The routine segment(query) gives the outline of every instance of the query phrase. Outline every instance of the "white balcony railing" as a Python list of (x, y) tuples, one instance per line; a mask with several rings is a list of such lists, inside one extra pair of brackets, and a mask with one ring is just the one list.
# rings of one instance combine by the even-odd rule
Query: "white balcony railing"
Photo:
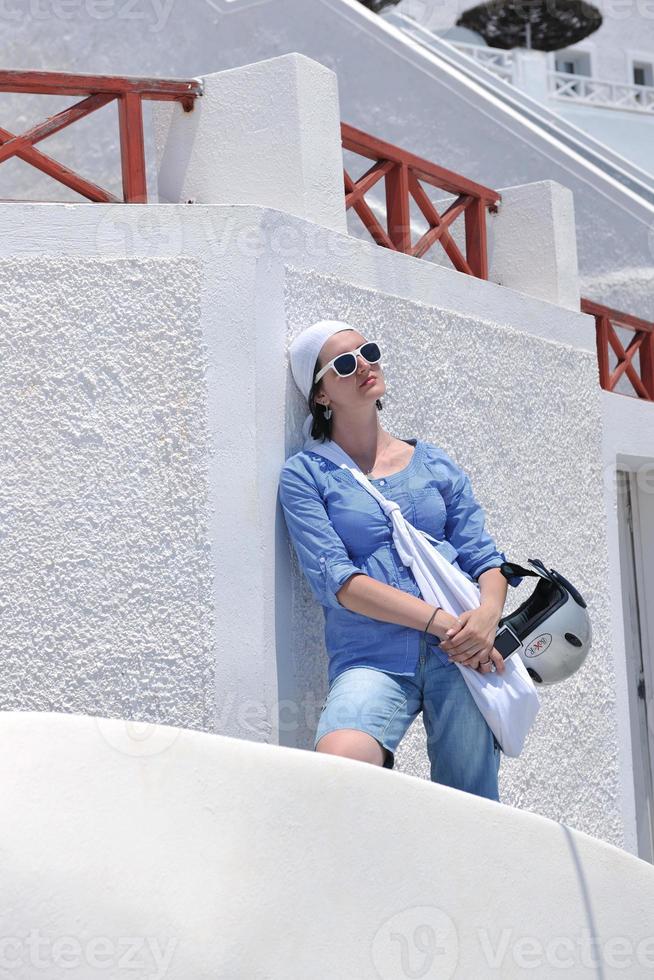
[(450, 41), (452, 45), (478, 62), (501, 78), (510, 83), (513, 83), (514, 66), (513, 51), (485, 46), (466, 42)]
[(549, 90), (552, 97), (598, 107), (649, 113), (654, 113), (654, 87), (599, 80), (591, 77), (558, 71), (548, 71)]
[[(598, 79), (582, 75), (554, 70), (547, 70), (548, 91), (551, 97), (597, 107), (646, 113), (654, 113), (654, 86), (638, 85)], [(519, 81), (516, 76), (516, 60), (513, 49), (499, 49), (484, 45), (458, 41), (449, 41), (449, 43), (508, 83), (515, 84)]]

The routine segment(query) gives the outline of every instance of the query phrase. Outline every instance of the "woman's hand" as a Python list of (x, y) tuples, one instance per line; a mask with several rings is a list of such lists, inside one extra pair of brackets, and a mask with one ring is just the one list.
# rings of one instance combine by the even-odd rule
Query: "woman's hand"
[(494, 647), (494, 640), (501, 615), (494, 607), (482, 605), (478, 608), (461, 612), (454, 626), (447, 630), (445, 639), (440, 642), (441, 649), (449, 655), (451, 660), (464, 664), (483, 673), (490, 672), (492, 660), (499, 674), (505, 670), (504, 658)]

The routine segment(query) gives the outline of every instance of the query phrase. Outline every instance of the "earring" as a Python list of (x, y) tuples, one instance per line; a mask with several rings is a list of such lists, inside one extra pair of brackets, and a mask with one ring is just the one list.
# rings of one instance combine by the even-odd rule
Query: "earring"
[(324, 416), (326, 420), (330, 419), (332, 415), (332, 411), (330, 407), (326, 406), (324, 410)]

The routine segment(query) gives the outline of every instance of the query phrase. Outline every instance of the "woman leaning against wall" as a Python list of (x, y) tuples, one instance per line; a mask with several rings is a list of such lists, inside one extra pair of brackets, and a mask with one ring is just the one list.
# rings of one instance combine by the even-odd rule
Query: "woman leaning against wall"
[[(469, 477), (438, 445), (419, 438), (400, 439), (385, 430), (378, 419), (385, 387), (379, 345), (343, 321), (321, 321), (305, 329), (290, 346), (291, 373), (311, 409), (303, 430), (304, 439), (333, 440), (346, 452), (384, 496), (397, 502), (406, 520), (440, 540), (439, 551), (480, 586), (481, 606), (457, 617), (424, 601), (410, 571), (403, 566), (393, 545), (390, 522), (375, 499), (360, 486), (349, 471), (305, 448), (288, 458), (280, 473), (279, 494), (289, 534), (312, 593), (324, 607), (326, 648), (329, 657), (327, 697), (323, 703), (314, 740), (315, 750), (393, 768), (396, 748), (418, 713), (422, 710), (432, 781), (498, 801), (498, 775), (502, 750), (471, 695), (456, 661), (481, 672), (506, 669), (502, 656), (492, 645), (506, 599), (507, 581), (498, 568), (506, 559), (486, 530), (484, 512), (474, 496)], [(516, 586), (523, 580), (516, 576), (507, 583)]]

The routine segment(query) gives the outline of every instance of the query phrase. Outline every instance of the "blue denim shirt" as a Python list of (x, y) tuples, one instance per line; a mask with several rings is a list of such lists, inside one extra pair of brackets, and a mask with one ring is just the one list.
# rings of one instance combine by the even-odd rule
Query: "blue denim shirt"
[[(279, 494), (285, 520), (300, 566), (316, 599), (323, 605), (325, 620), (325, 642), (329, 660), (328, 677), (330, 686), (337, 675), (350, 667), (361, 666), (412, 676), (417, 668), (422, 631), (364, 616), (342, 606), (335, 595), (351, 574), (360, 572), (420, 597), (419, 589), (410, 570), (402, 564), (393, 543), (391, 522), (374, 498), (359, 485), (351, 473), (314, 452), (302, 450), (288, 458), (279, 476)], [(507, 560), (485, 529), (485, 513), (474, 496), (469, 477), (441, 448), (424, 440), (408, 439), (415, 449), (408, 465), (392, 475), (370, 480), (385, 496), (399, 504), (403, 516), (415, 526), (443, 540), (437, 549), (471, 580), (476, 580), (482, 572)], [(428, 635), (428, 645), (441, 660), (450, 663), (436, 636)], [(517, 587), (523, 578), (515, 575), (507, 581)]]

